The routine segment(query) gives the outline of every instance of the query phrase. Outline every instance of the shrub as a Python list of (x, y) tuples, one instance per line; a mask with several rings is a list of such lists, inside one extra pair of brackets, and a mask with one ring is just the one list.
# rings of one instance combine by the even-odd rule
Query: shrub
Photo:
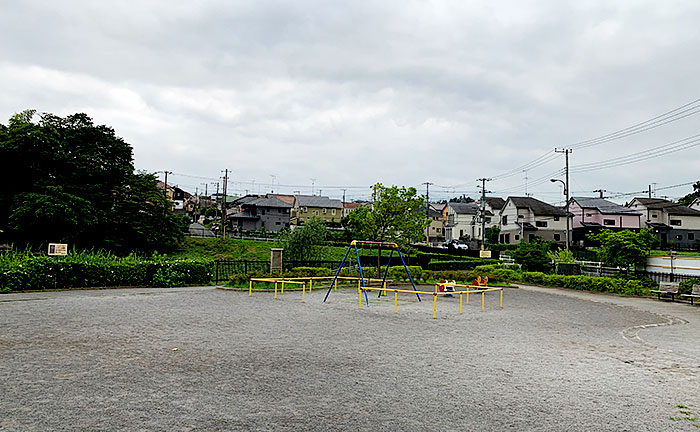
[(679, 293), (684, 294), (690, 294), (692, 291), (692, 286), (695, 285), (699, 285), (700, 283), (700, 279), (691, 279), (684, 281), (680, 282), (680, 284)]
[(335, 272), (329, 268), (321, 267), (296, 267), (283, 273), (283, 277), (293, 278), (300, 277), (319, 277), (334, 276)]
[(427, 266), (427, 269), (432, 270), (471, 270), (478, 266), (493, 264), (497, 264), (499, 260), (489, 259), (485, 259), (475, 258), (477, 259), (463, 260), (447, 260), (443, 261), (431, 260)]

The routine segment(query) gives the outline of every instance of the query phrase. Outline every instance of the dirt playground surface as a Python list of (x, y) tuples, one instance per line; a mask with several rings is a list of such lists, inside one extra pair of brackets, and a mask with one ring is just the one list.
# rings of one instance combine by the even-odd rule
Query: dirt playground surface
[(358, 309), (357, 292), (351, 289), (332, 292), (327, 303), (321, 303), (325, 292), (315, 288), (301, 304), (301, 292), (286, 292), (275, 301), (272, 293), (233, 292), (206, 287), (171, 289), (128, 289), (0, 295), (0, 431), (113, 431), (356, 430), (375, 431), (502, 430), (631, 431), (700, 430), (700, 376), (700, 307), (648, 299), (626, 298), (533, 287), (506, 288), (503, 309), (498, 308), (498, 292), (487, 294), (485, 311), (481, 311), (480, 296), (472, 296), (460, 316), (458, 297), (438, 299), (438, 319), (433, 319), (432, 297), (399, 296), (398, 314), (394, 314), (393, 296), (379, 301), (370, 293), (370, 306)]

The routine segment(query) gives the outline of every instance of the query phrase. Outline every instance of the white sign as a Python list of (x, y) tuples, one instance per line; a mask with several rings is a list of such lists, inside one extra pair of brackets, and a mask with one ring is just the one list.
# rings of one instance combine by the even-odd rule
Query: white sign
[(67, 255), (67, 244), (66, 244), (49, 243), (48, 248), (48, 255), (56, 255), (63, 256)]
[(480, 253), (480, 257), (483, 258), (491, 258), (492, 256), (492, 254), (490, 250), (481, 250)]

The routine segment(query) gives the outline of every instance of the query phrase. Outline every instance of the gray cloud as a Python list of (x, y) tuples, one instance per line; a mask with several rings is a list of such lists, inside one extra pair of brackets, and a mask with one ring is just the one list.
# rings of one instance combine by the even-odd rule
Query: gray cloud
[[(29, 107), (64, 115), (80, 110), (113, 127), (134, 146), (137, 167), (151, 171), (166, 169), (198, 177), (218, 177), (222, 168), (232, 168), (235, 193), (254, 188), (269, 189), (273, 173), (285, 191), (310, 189), (312, 177), (319, 186), (352, 186), (350, 197), (367, 196), (372, 182), (419, 186), (424, 180), (436, 183), (433, 196), (440, 197), (475, 191), (476, 177), (496, 175), (530, 161), (549, 150), (629, 126), (697, 98), (699, 67), (692, 57), (698, 42), (696, 27), (700, 6), (694, 2), (563, 2), (559, 1), (427, 2), (237, 2), (199, 1), (176, 6), (169, 2), (110, 3), (85, 1), (64, 2), (19, 1), (4, 6), (0, 21), (0, 92), (0, 118)], [(581, 193), (602, 187), (612, 191), (642, 190), (651, 182), (668, 185), (695, 180), (700, 149), (695, 149), (629, 166), (572, 176), (572, 191)], [(650, 132), (572, 154), (572, 164), (589, 163), (639, 151), (700, 132), (695, 117)], [(562, 168), (562, 159), (491, 184), (494, 193), (524, 194), (524, 175), (531, 181)], [(560, 199), (561, 189), (547, 182), (527, 190), (552, 203)], [(174, 181), (192, 189), (205, 180), (174, 175)], [(689, 188), (667, 191), (672, 197), (686, 194)], [(339, 197), (341, 190), (328, 188), (322, 192)]]

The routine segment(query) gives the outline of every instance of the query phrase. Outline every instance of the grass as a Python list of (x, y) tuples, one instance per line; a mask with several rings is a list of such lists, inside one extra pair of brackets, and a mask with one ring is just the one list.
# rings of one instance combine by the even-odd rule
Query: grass
[[(208, 238), (186, 238), (182, 245), (175, 251), (167, 255), (172, 258), (202, 258), (248, 260), (270, 260), (270, 248), (282, 247), (278, 241)], [(342, 260), (347, 251), (347, 247), (341, 246), (323, 246), (323, 260), (336, 261)], [(377, 249), (359, 248), (360, 256), (377, 256)], [(389, 249), (382, 249), (382, 256), (389, 256)]]
[[(674, 251), (675, 256), (700, 257), (700, 252), (694, 251)], [(667, 250), (652, 250), (650, 254), (650, 255), (667, 256), (669, 255), (669, 251)]]

